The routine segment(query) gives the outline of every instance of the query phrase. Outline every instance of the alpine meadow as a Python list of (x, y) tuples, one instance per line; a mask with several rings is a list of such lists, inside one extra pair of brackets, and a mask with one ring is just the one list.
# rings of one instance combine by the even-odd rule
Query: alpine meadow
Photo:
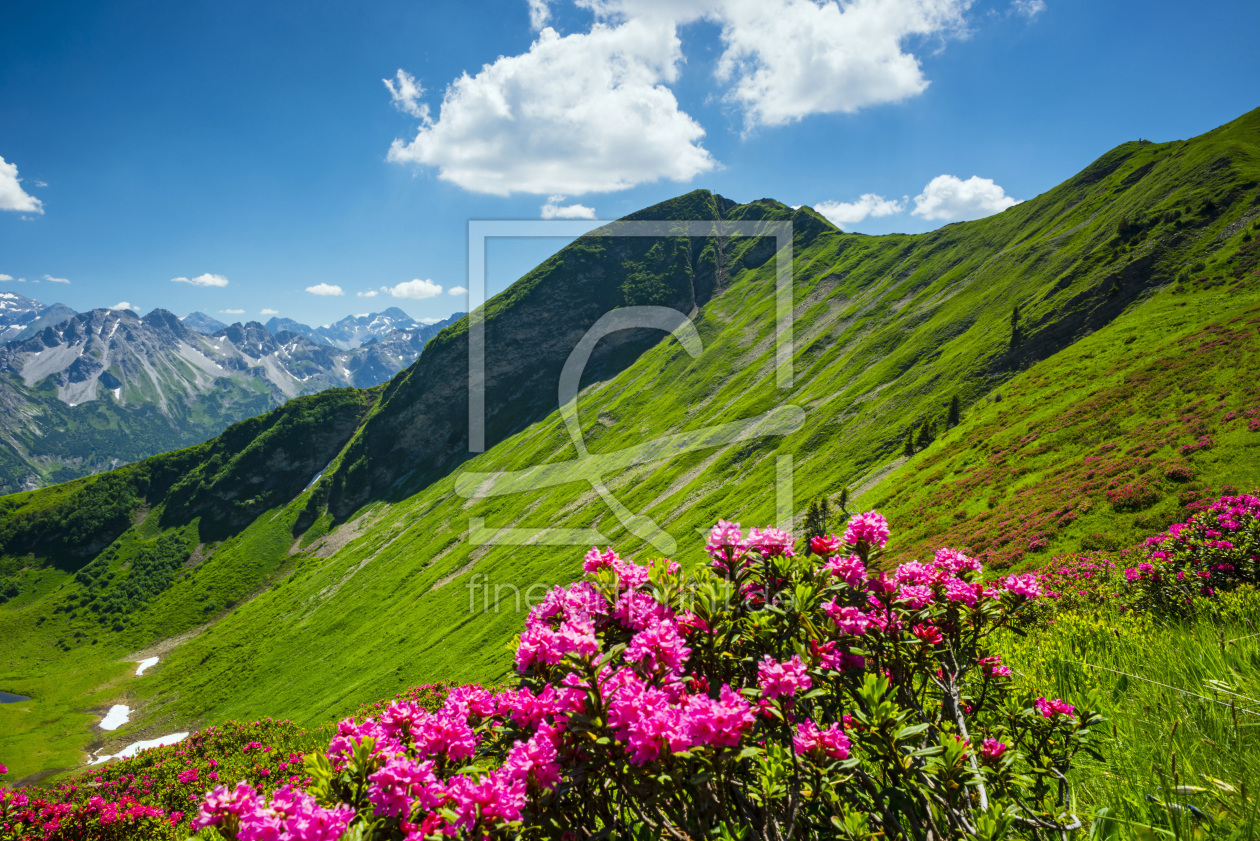
[[(443, 319), (383, 308), (314, 329), (289, 318), (227, 326), (208, 314), (65, 307), (40, 322), (37, 301), (0, 350), (0, 653), (0, 839), (409, 840), (448, 838), (612, 839), (1260, 839), (1260, 155), (1260, 107), (1194, 138), (1125, 141), (1044, 193), (920, 233), (859, 233), (829, 208), (691, 190), (576, 235), (520, 277)], [(450, 83), (439, 115), (405, 71), (385, 81), (397, 109), (422, 123), (419, 139), (388, 152), (423, 164), (496, 63)], [(421, 278), (358, 290), (310, 280), (306, 297), (331, 307), (350, 296), (454, 302), (442, 286)], [(483, 148), (467, 139), (427, 188), (508, 196), (514, 188), (470, 188)], [(558, 42), (547, 3), (528, 5), (539, 40), (514, 71)], [(541, 187), (543, 218), (594, 219), (594, 211)], [(201, 295), (234, 289), (210, 273), (169, 285)], [(41, 225), (56, 213), (52, 199), (19, 208)], [(1031, 22), (1047, 5), (1014, 4)], [(338, 224), (368, 227), (356, 207)], [(622, 30), (597, 22), (591, 40)]]

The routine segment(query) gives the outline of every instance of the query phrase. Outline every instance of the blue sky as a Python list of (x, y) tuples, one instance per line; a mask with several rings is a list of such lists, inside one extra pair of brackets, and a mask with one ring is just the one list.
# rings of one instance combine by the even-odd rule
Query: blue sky
[[(201, 310), (227, 321), (280, 315), (315, 324), (392, 305), (431, 320), (465, 308), (467, 220), (587, 215), (610, 219), (701, 186), (743, 202), (762, 197), (819, 207), (847, 229), (868, 233), (915, 232), (988, 213), (1048, 190), (1118, 143), (1142, 137), (1160, 141), (1197, 135), (1260, 105), (1260, 3), (1181, 3), (1084, 0), (817, 0), (514, 0), (477, 4), (458, 2), (47, 2), (0, 4), (0, 209), (0, 287), (81, 310), (127, 302), (140, 309)], [(496, 242), (488, 252), (494, 292), (561, 243)]]

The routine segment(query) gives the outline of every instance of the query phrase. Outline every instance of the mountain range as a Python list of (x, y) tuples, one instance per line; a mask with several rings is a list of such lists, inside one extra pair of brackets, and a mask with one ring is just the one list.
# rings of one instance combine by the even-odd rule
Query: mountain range
[(49, 325), (57, 324), (74, 316), (76, 312), (62, 304), (47, 305), (38, 301), (10, 291), (0, 291), (0, 343), (22, 339)]
[(33, 329), (58, 309), (5, 293), (15, 337), (0, 349), (0, 491), (9, 492), (91, 473), (208, 439), (236, 421), (262, 413), (293, 397), (344, 386), (367, 388), (383, 383), (416, 360), (428, 339), (452, 319), (431, 326), (386, 315), (364, 325), (355, 348), (343, 349), (287, 330), (274, 333), (257, 322), (221, 326), (208, 334), (189, 328), (188, 321), (204, 329), (214, 326), (195, 313), (183, 320), (159, 308), (142, 317), (129, 310), (97, 309)]
[[(116, 738), (121, 742), (241, 717), (284, 716), (305, 723), (326, 721), (416, 682), (505, 679), (502, 648), (520, 629), (530, 599), (575, 577), (592, 542), (641, 558), (668, 555), (687, 567), (707, 563), (700, 536), (720, 518), (755, 525), (800, 526), (808, 503), (821, 498), (888, 513), (904, 556), (921, 556), (943, 538), (996, 569), (1015, 568), (1095, 545), (1101, 532), (1131, 542), (1212, 493), (1260, 484), (1260, 397), (1254, 372), (1260, 360), (1260, 109), (1190, 141), (1123, 143), (1048, 192), (992, 216), (919, 235), (868, 236), (840, 231), (815, 212), (768, 199), (739, 203), (700, 189), (627, 218), (712, 224), (706, 236), (619, 237), (608, 227), (579, 238), (488, 302), (480, 314), (444, 327), (406, 370), (372, 389), (330, 389), (236, 424), (211, 441), (53, 487), (0, 497), (1, 686), (39, 699), (40, 717), (0, 710), (0, 726), (25, 773), (78, 765), (90, 738), (85, 707), (127, 700), (137, 714)], [(582, 344), (610, 311), (628, 306), (673, 311), (674, 334), (640, 327)], [(781, 286), (774, 240), (721, 233), (724, 222), (792, 223), (790, 286)], [(127, 679), (128, 660), (154, 655), (162, 662), (142, 683)], [(476, 334), (484, 335), (484, 365), (468, 368)], [(575, 405), (560, 405), (561, 381), (579, 388)], [(483, 409), (484, 436), (473, 436), (469, 408)], [(45, 375), (42, 389), (56, 401), (61, 380)], [(577, 378), (568, 362), (589, 357)]]

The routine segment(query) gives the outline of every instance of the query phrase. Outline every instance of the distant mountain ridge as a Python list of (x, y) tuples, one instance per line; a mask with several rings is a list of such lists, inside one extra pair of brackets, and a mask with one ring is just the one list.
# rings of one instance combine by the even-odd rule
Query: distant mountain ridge
[[(272, 317), (264, 326), (273, 333), (288, 332), (298, 333), (318, 343), (328, 344), (343, 349), (354, 349), (373, 340), (382, 339), (399, 330), (412, 330), (435, 326), (415, 320), (397, 307), (390, 307), (382, 311), (348, 316), (332, 324), (314, 327), (286, 318)], [(461, 314), (457, 314), (450, 319), (443, 320), (442, 324), (453, 323)]]
[(49, 305), (14, 292), (5, 290), (0, 292), (0, 343), (22, 338), (34, 329), (68, 320), (76, 314), (73, 310), (60, 303)]
[[(292, 398), (346, 385), (364, 389), (385, 382), (417, 359), (427, 340), (446, 323), (392, 330), (353, 349), (342, 349), (287, 330), (275, 334), (258, 322), (231, 324), (207, 335), (189, 326), (209, 327), (209, 317), (181, 319), (159, 308), (142, 317), (129, 310), (96, 309), (49, 326), (21, 341), (11, 341), (0, 349), (0, 492), (8, 492), (83, 475), (211, 438), (230, 424), (261, 413)], [(38, 302), (8, 298), (19, 322), (40, 311)]]
[(207, 335), (211, 335), (226, 328), (227, 324), (204, 313), (196, 311), (180, 319), (184, 326), (191, 330)]

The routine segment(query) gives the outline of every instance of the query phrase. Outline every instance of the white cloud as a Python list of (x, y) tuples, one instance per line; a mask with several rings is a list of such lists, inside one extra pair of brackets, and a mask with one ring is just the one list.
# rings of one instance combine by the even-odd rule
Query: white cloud
[(244, 314), (245, 310), (243, 309), (223, 309), (219, 311), (222, 314), (235, 315), (239, 315)]
[(443, 290), (442, 286), (430, 280), (417, 278), (410, 281), (400, 283), (392, 287), (381, 287), (381, 291), (384, 291), (396, 298), (416, 299), (420, 300), (435, 297), (441, 294)]
[(420, 97), (425, 93), (424, 89), (412, 75), (401, 68), (397, 70), (395, 79), (382, 79), (389, 91), (394, 107), (403, 112), (427, 122), (430, 120), (428, 104), (419, 102)]
[(467, 294), (469, 290), (467, 288), (460, 286), (455, 286), (447, 290), (449, 295), (456, 296), (462, 296)]
[(122, 301), (108, 308), (111, 310), (133, 310), (138, 311), (138, 308), (129, 302), (125, 301)]
[(18, 169), (16, 164), (6, 162), (4, 158), (0, 155), (0, 210), (8, 210), (43, 214), (42, 202), (26, 193), (20, 185), (21, 179), (18, 175)]
[(904, 49), (906, 40), (934, 36), (944, 37), (964, 32), (963, 16), (972, 0), (853, 0), (842, 5), (832, 0), (725, 0), (710, 14), (722, 23), (722, 38), (726, 46), (717, 66), (718, 80), (733, 82), (727, 97), (744, 109), (746, 126), (781, 125), (818, 113), (852, 113), (869, 106), (898, 102), (921, 93), (929, 86), (917, 57)]
[(419, 322), (423, 324), (429, 325), (437, 323), (444, 319), (433, 317), (419, 318)]
[[(813, 114), (854, 112), (866, 107), (899, 102), (922, 93), (929, 86), (918, 55), (950, 38), (967, 36), (965, 16), (975, 0), (573, 0), (596, 18), (587, 30), (562, 35), (548, 25), (556, 0), (526, 0), (536, 38), (524, 54), (500, 57), (446, 86), (436, 118), (423, 102), (423, 86), (403, 70), (385, 82), (395, 106), (421, 121), (414, 140), (394, 140), (387, 159), (435, 168), (438, 177), (471, 191), (503, 195), (515, 193), (582, 195), (623, 189), (664, 179), (685, 182), (719, 165), (701, 143), (705, 129), (681, 108), (672, 90), (685, 59), (678, 28), (704, 19), (719, 25), (722, 49), (716, 65), (717, 97), (722, 97), (742, 111), (746, 128), (787, 124)], [(1044, 0), (1014, 0), (1031, 10)]]
[(12, 276), (6, 274), (0, 273), (0, 282), (15, 280)]
[(269, 316), (274, 316), (279, 314), (279, 311), (271, 308), (264, 308), (260, 310), (260, 315)]
[(907, 202), (888, 199), (874, 193), (865, 193), (855, 202), (824, 201), (815, 205), (814, 209), (838, 227), (847, 231), (849, 226), (861, 222), (869, 217), (884, 217), (904, 212)]
[(534, 31), (539, 31), (546, 25), (550, 18), (549, 0), (527, 0), (529, 9), (529, 13), (531, 26)]
[(974, 220), (997, 213), (1020, 202), (1006, 195), (1003, 188), (990, 179), (974, 176), (964, 181), (952, 175), (945, 174), (934, 177), (914, 200), (915, 206), (911, 214), (929, 220)]
[(362, 291), (356, 292), (356, 296), (366, 298), (374, 298), (379, 294), (377, 290), (370, 290), (366, 291)]
[(680, 106), (667, 84), (676, 81), (682, 53), (674, 22), (666, 17), (641, 16), (616, 25), (597, 23), (587, 32), (562, 36), (550, 27), (543, 29), (526, 54), (499, 58), (473, 75), (464, 74), (446, 87), (438, 120), (425, 119), (412, 142), (394, 141), (387, 156), (390, 161), (437, 167), (439, 177), (470, 191), (501, 195), (516, 193), (581, 195), (587, 193), (619, 190), (662, 179), (684, 182), (715, 167), (714, 158), (698, 144), (705, 132)]
[(344, 294), (343, 289), (339, 286), (321, 282), (313, 286), (307, 287), (305, 291), (312, 294), (320, 296), (340, 296)]
[(597, 219), (594, 208), (576, 203), (569, 205), (561, 205), (565, 198), (563, 195), (553, 195), (540, 207), (542, 219)]
[(227, 278), (221, 275), (207, 273), (192, 278), (184, 277), (179, 277), (171, 278), (171, 282), (179, 282), (201, 287), (226, 287), (229, 283)]
[(44, 280), (49, 282), (63, 284), (69, 284), (70, 280), (66, 278), (59, 278), (46, 274), (42, 276)]
[(1024, 15), (1030, 19), (1034, 19), (1046, 10), (1047, 6), (1044, 0), (1012, 0), (1011, 7), (1012, 12)]

